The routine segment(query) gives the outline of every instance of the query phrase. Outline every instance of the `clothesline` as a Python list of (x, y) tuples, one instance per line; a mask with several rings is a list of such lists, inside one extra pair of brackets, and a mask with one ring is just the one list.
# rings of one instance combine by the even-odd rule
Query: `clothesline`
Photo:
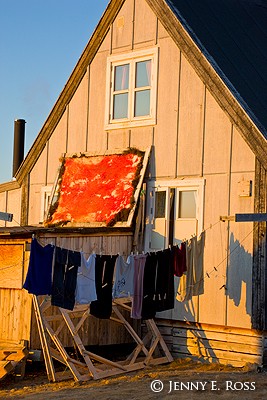
[[(200, 285), (205, 279), (209, 279), (211, 275), (215, 272), (218, 272), (218, 268), (222, 265), (231, 254), (239, 248), (240, 248), (240, 244), (241, 244), (249, 237), (256, 227), (254, 227), (242, 240), (237, 243), (239, 243), (236, 247), (229, 251), (227, 255), (225, 256), (221, 262), (220, 262), (209, 271), (205, 273), (202, 277), (192, 284), (188, 285), (181, 289), (181, 286), (178, 295), (183, 296), (186, 292), (188, 290)], [(0, 268), (0, 271), (15, 267), (21, 265), (21, 261), (17, 263), (6, 267)], [(212, 224), (205, 230), (203, 230), (203, 233), (212, 228), (216, 225), (222, 221), (217, 221), (216, 223)], [(41, 243), (45, 245), (45, 244), (42, 240), (38, 239)], [(93, 253), (88, 253), (84, 252), (85, 255), (91, 254), (95, 254)], [(29, 232), (26, 227), (25, 231)], [(28, 260), (29, 259), (24, 260), (27, 262)], [(222, 286), (220, 289), (224, 288)], [(72, 251), (74, 250), (70, 250), (68, 251)], [(118, 253), (117, 256), (119, 255)]]
[(32, 240), (29, 266), (25, 282), (23, 286), (30, 293), (37, 295), (51, 295), (51, 301), (53, 305), (71, 310), (74, 308), (75, 302), (81, 304), (90, 304), (90, 313), (99, 318), (110, 318), (112, 307), (112, 298), (132, 296), (132, 318), (138, 319), (142, 318), (149, 319), (153, 318), (158, 311), (164, 311), (174, 307), (174, 278), (171, 260), (171, 253), (170, 249), (149, 254), (130, 255), (125, 263), (123, 256), (115, 255), (109, 255), (91, 254), (87, 260), (82, 252), (77, 252), (49, 244), (43, 247), (34, 237)]

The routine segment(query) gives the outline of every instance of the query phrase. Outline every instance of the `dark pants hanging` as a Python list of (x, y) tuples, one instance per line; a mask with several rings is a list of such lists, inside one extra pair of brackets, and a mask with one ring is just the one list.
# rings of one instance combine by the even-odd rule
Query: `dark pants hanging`
[(174, 273), (172, 260), (171, 255), (171, 249), (167, 249), (162, 251), (157, 252), (158, 262), (157, 275), (156, 292), (157, 302), (156, 311), (165, 311), (174, 308)]
[(76, 252), (56, 247), (55, 261), (53, 278), (52, 291), (51, 304), (60, 307), (71, 310), (73, 310), (75, 303), (75, 295), (77, 280), (77, 274), (78, 268), (81, 264), (81, 256), (80, 252)]
[(142, 319), (150, 319), (155, 317), (156, 311), (156, 284), (157, 262), (157, 257), (156, 253), (152, 253), (147, 255), (144, 271), (143, 290)]
[(174, 275), (172, 257), (170, 249), (167, 249), (159, 252), (149, 254), (147, 257), (144, 273), (143, 299), (142, 316), (143, 319), (149, 319), (155, 317), (156, 312), (165, 311), (174, 308)]
[(95, 272), (96, 291), (97, 297), (96, 301), (91, 302), (90, 307), (90, 314), (98, 318), (105, 319), (109, 319), (111, 315), (112, 311), (112, 297), (113, 277), (114, 269), (117, 255), (113, 256), (107, 255), (96, 255)]

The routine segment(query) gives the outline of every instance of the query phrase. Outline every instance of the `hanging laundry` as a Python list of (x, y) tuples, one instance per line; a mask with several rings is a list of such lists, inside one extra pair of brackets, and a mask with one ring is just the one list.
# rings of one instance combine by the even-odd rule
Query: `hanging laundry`
[(113, 287), (113, 298), (123, 298), (128, 297), (133, 295), (134, 291), (134, 261), (133, 257), (128, 257), (126, 263), (123, 258), (120, 254), (116, 260), (115, 271), (115, 277)]
[(55, 261), (53, 278), (52, 291), (51, 304), (60, 307), (71, 310), (73, 310), (75, 303), (75, 294), (77, 281), (77, 277), (78, 267), (81, 266), (81, 253), (69, 250), (62, 248), (56, 247), (55, 256)]
[(142, 316), (143, 319), (151, 319), (155, 317), (156, 311), (156, 290), (157, 270), (157, 266), (158, 258), (156, 253), (148, 253), (147, 256), (145, 265), (144, 269), (143, 288)]
[(98, 318), (105, 319), (109, 319), (111, 315), (112, 311), (112, 297), (113, 277), (114, 269), (117, 255), (113, 256), (109, 255), (96, 255), (95, 266), (95, 276), (96, 286), (97, 300), (91, 302), (90, 309), (90, 314)]
[(81, 252), (81, 265), (78, 269), (77, 279), (77, 283), (75, 299), (76, 303), (83, 304), (88, 304), (93, 301), (97, 300), (96, 288), (95, 279), (95, 265), (96, 255), (92, 253), (86, 261), (86, 259), (83, 252)]
[(43, 247), (38, 241), (34, 238), (31, 243), (31, 248), (29, 264), (26, 279), (23, 286), (29, 293), (36, 295), (50, 295), (52, 288), (52, 270), (53, 256), (55, 247), (49, 244)]
[(178, 246), (172, 246), (171, 249), (173, 267), (175, 276), (180, 277), (185, 273), (186, 269), (186, 242), (181, 242), (180, 247)]
[(165, 311), (174, 308), (174, 276), (173, 265), (171, 261), (171, 249), (165, 249), (165, 250), (157, 252), (158, 262), (157, 272), (156, 289), (156, 301), (157, 299), (156, 311), (160, 312), (161, 311)]
[(177, 301), (188, 301), (193, 297), (204, 293), (203, 263), (204, 244), (205, 234), (203, 231), (199, 237), (195, 236), (189, 240), (186, 249), (186, 266), (187, 270), (185, 274), (181, 276), (176, 296)]
[(143, 285), (144, 269), (147, 256), (146, 254), (142, 255), (134, 255), (129, 257), (133, 257), (134, 263), (134, 291), (133, 295), (132, 304), (131, 317), (134, 319), (141, 319), (142, 317), (142, 312), (143, 290)]

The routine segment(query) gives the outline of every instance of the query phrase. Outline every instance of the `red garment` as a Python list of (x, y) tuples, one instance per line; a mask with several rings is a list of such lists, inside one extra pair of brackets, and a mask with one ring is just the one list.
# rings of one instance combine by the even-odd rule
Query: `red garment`
[(186, 266), (186, 243), (182, 242), (180, 246), (181, 247), (175, 246), (172, 247), (172, 251), (173, 265), (174, 275), (178, 277), (181, 277), (187, 269)]

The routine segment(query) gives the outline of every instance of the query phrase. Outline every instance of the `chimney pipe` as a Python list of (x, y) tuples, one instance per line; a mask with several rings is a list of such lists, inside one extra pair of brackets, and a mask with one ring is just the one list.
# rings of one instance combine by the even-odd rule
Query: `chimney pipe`
[(13, 159), (13, 177), (14, 177), (22, 162), (24, 158), (24, 152), (25, 132), (25, 125), (26, 121), (23, 119), (16, 119), (14, 122), (14, 138)]

